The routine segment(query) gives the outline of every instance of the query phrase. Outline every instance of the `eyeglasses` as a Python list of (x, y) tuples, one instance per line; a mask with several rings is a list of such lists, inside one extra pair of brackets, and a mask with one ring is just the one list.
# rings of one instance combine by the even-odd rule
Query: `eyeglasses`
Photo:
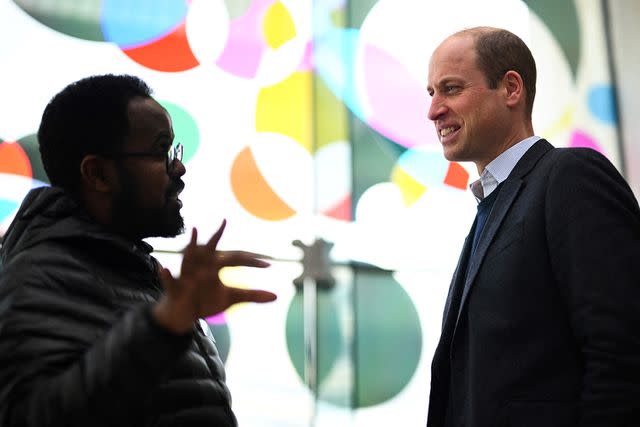
[(109, 157), (149, 157), (159, 159), (164, 158), (166, 162), (166, 170), (168, 174), (172, 173), (175, 167), (177, 161), (182, 161), (184, 148), (182, 144), (178, 143), (173, 146), (165, 153), (156, 151), (142, 152), (125, 152), (110, 154)]

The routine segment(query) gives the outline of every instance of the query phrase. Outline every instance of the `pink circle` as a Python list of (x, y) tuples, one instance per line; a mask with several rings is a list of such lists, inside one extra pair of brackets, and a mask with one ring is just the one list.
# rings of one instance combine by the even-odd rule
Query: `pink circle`
[(572, 134), (569, 144), (570, 147), (584, 147), (593, 149), (601, 153), (601, 154), (605, 154), (603, 149), (595, 139), (586, 133), (579, 130), (575, 130)]

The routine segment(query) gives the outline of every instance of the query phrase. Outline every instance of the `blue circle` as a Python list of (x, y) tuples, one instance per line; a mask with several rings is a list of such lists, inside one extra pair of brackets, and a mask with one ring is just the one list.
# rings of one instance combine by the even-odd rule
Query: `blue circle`
[(590, 112), (599, 120), (607, 124), (613, 125), (617, 122), (617, 118), (615, 100), (613, 89), (611, 85), (603, 85), (594, 85), (590, 90), (588, 94), (588, 104)]
[(407, 150), (403, 153), (398, 160), (397, 165), (399, 166), (417, 182), (425, 186), (442, 184), (446, 176), (449, 166), (449, 162), (442, 156), (441, 152), (430, 151), (419, 147)]
[(12, 200), (2, 199), (0, 199), (0, 221), (2, 221), (6, 218), (13, 214), (16, 209), (18, 208), (19, 204), (16, 202)]
[(101, 20), (102, 30), (106, 40), (114, 43), (124, 50), (148, 44), (165, 36), (171, 32), (185, 20), (188, 10), (187, 0), (156, 1), (158, 0), (105, 0), (102, 7)]

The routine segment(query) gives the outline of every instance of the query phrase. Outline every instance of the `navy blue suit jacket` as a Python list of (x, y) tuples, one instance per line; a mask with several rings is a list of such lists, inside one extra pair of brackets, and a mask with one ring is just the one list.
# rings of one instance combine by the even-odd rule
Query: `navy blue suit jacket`
[[(537, 427), (640, 426), (640, 210), (632, 191), (614, 167), (605, 157), (591, 149), (556, 149), (543, 139), (529, 149), (503, 184), (473, 257), (469, 260), (472, 236), (467, 238), (451, 286), (444, 314), (442, 335), (433, 359), (428, 427), (443, 427), (448, 399), (453, 426), (480, 427)], [(452, 290), (457, 286), (464, 286), (459, 311), (450, 310)]]

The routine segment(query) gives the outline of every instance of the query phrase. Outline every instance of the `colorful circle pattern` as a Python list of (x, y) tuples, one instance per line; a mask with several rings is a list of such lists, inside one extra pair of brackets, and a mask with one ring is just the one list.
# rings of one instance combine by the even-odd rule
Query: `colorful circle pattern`
[[(319, 215), (350, 222), (361, 195), (377, 184), (389, 182), (398, 187), (408, 208), (427, 195), (429, 187), (466, 191), (471, 177), (465, 168), (442, 158), (434, 129), (426, 120), (428, 105), (423, 84), (414, 77), (407, 65), (390, 50), (364, 39), (362, 28), (379, 1), (314, 0), (313, 5), (314, 34), (304, 41), (305, 50), (292, 68), (284, 71), (278, 80), (259, 89), (255, 112), (255, 141), (240, 149), (233, 160), (229, 180), (235, 198), (245, 211), (264, 221), (284, 221), (299, 215)], [(188, 30), (190, 11), (199, 0), (87, 0), (84, 19), (61, 16), (30, 0), (14, 0), (24, 11), (49, 28), (77, 38), (114, 44), (131, 60), (151, 70), (166, 73), (183, 72), (201, 66)], [(415, 306), (400, 284), (391, 277), (371, 277), (366, 277), (367, 291), (357, 292), (356, 375), (356, 407), (373, 406), (392, 399), (410, 382), (420, 358), (422, 333)], [(304, 33), (286, 2), (273, 0), (225, 0), (229, 27), (225, 43), (214, 63), (220, 70), (245, 81), (258, 80), (271, 54), (282, 50)], [(38, 155), (34, 134), (12, 142), (0, 140), (0, 177), (15, 177), (24, 187), (19, 194), (0, 188), (0, 222), (12, 214), (27, 189), (47, 182)], [(580, 60), (580, 30), (574, 1), (540, 2), (524, 0), (530, 11), (538, 16), (554, 35), (575, 81)], [(327, 382), (344, 351), (345, 332), (337, 320), (336, 304), (331, 293), (319, 294), (319, 384)], [(197, 155), (200, 142), (199, 128), (191, 115), (181, 107), (165, 100), (162, 104), (172, 115), (177, 140), (185, 146), (185, 162)], [(286, 322), (287, 344), (292, 363), (301, 378), (303, 369), (302, 328), (302, 295), (293, 296)], [(598, 83), (589, 89), (586, 102), (589, 115), (608, 127), (616, 125), (615, 99), (611, 85)], [(594, 133), (572, 127), (577, 105), (569, 105), (552, 130), (569, 133), (569, 146), (587, 146), (605, 152)], [(228, 354), (230, 340), (224, 317), (207, 319), (210, 327), (219, 337), (223, 358)], [(326, 176), (312, 176), (307, 170), (330, 171)], [(377, 352), (381, 349), (404, 349), (391, 355)], [(390, 356), (395, 357), (394, 370), (385, 364)], [(398, 323), (407, 334), (397, 336)], [(315, 204), (307, 199), (311, 187)]]

